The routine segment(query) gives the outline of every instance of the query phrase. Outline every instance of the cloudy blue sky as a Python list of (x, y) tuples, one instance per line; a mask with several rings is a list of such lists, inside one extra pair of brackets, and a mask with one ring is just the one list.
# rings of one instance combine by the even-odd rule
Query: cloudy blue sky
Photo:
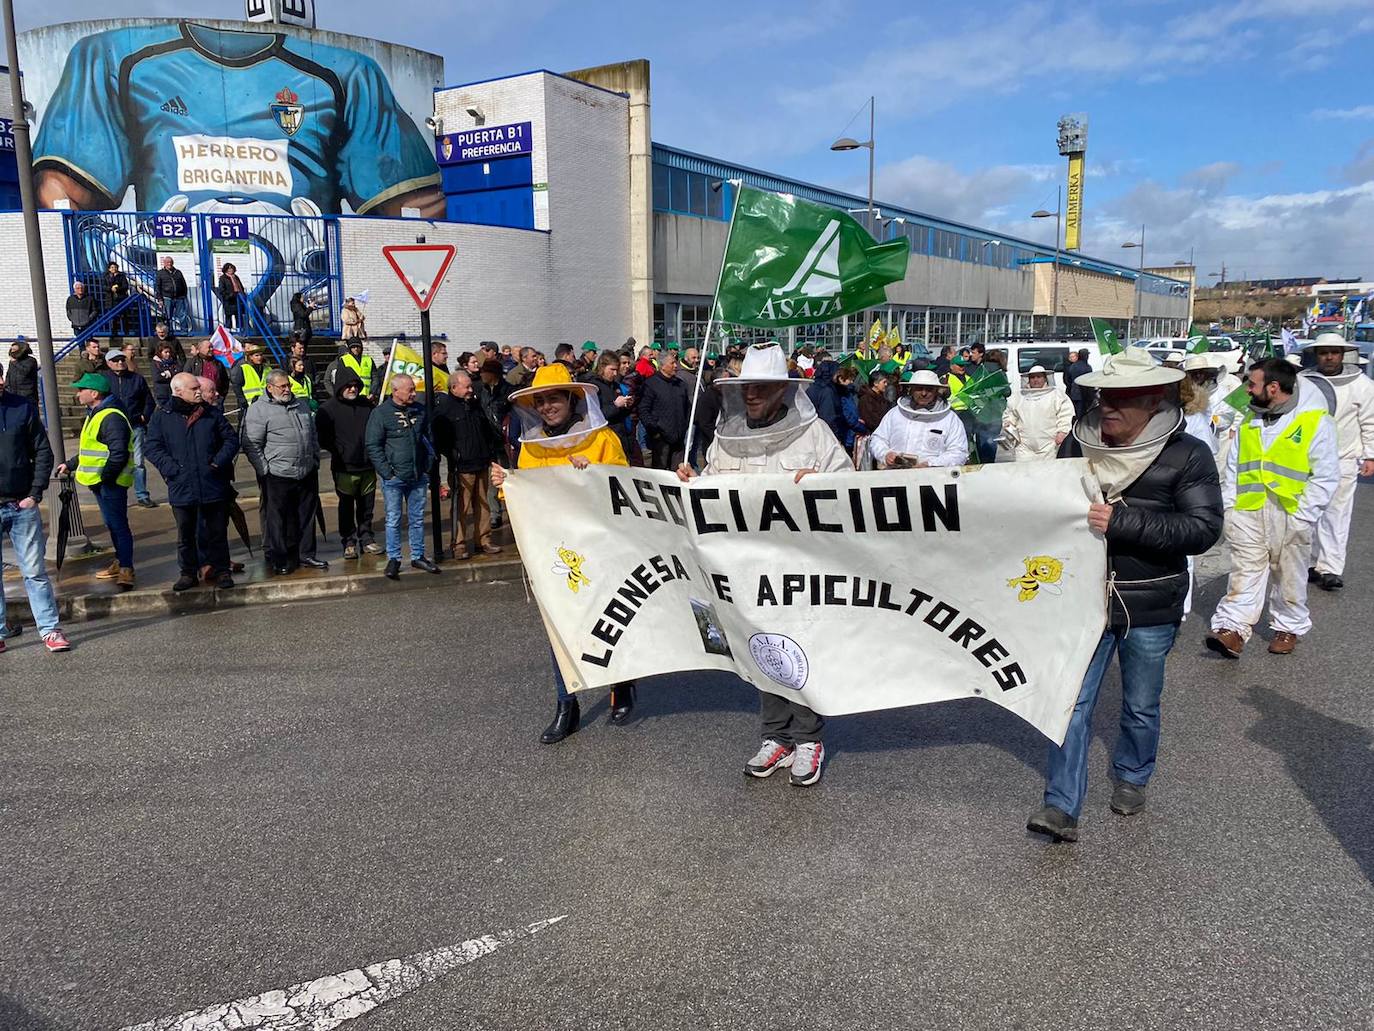
[[(1155, 0), (932, 3), (927, 0), (806, 0), (709, 5), (643, 0), (633, 4), (532, 0), (512, 4), (480, 0), (317, 0), (320, 26), (387, 39), (442, 53), (451, 85), (542, 67), (560, 70), (641, 57), (652, 61), (654, 140), (858, 193), (866, 191), (865, 153), (837, 154), (827, 149), (873, 93), (878, 100), (878, 198), (1018, 235), (1051, 241), (1052, 219), (1033, 223), (1025, 216), (1037, 207), (1051, 207), (1065, 168), (1055, 149), (1055, 120), (1068, 111), (1088, 112), (1090, 119), (1084, 250), (1106, 258), (1135, 259), (1119, 246), (1146, 224), (1147, 263), (1169, 264), (1195, 250), (1203, 278), (1226, 262), (1230, 278), (1291, 275), (1374, 276), (1374, 4), (1371, 0)], [(243, 6), (232, 1), (47, 0), (19, 3), (21, 29), (42, 22), (127, 15), (238, 17)]]

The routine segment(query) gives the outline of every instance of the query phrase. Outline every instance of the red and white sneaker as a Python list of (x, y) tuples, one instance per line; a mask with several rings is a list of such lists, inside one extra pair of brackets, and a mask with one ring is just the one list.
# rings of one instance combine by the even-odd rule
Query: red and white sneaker
[(811, 786), (821, 779), (825, 755), (823, 742), (803, 742), (796, 746), (791, 766), (790, 783), (794, 786)]
[(44, 644), (49, 652), (54, 653), (65, 652), (71, 649), (70, 643), (63, 632), (59, 629), (51, 632), (43, 638)]
[(745, 771), (747, 775), (757, 778), (767, 778), (778, 769), (792, 766), (794, 750), (791, 746), (771, 738), (764, 738), (759, 749), (746, 765)]

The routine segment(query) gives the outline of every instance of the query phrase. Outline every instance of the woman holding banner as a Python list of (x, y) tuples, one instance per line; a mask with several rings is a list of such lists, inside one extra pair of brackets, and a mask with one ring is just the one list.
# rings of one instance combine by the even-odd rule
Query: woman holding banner
[[(530, 386), (510, 394), (513, 414), (520, 424), (518, 470), (567, 464), (582, 470), (594, 464), (629, 466), (618, 436), (606, 423), (594, 384), (574, 382), (567, 366), (558, 362), (538, 368)], [(554, 676), (557, 698), (556, 716), (540, 737), (543, 744), (557, 743), (578, 730), (581, 709), (575, 696), (569, 692), (555, 659)], [(628, 721), (634, 704), (634, 682), (613, 685), (610, 700), (610, 723), (620, 726)], [(491, 484), (499, 488), (505, 481), (506, 470), (495, 463), (491, 467)]]

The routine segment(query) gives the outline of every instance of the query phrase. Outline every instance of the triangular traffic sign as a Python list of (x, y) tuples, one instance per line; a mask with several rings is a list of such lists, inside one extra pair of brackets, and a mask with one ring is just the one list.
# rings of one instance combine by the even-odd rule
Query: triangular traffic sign
[(454, 257), (455, 249), (454, 245), (441, 245), (414, 244), (410, 245), (389, 245), (382, 248), (383, 254), (406, 288), (420, 311), (428, 310)]

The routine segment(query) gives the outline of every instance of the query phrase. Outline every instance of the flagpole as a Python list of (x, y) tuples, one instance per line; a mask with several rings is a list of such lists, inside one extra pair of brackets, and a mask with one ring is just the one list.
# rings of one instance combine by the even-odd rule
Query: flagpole
[[(691, 450), (695, 433), (695, 417), (698, 401), (703, 387), (706, 359), (709, 355), (711, 335), (715, 326), (719, 292), (719, 285), (728, 255), (738, 207), (737, 198), (736, 203), (732, 205), (731, 217), (712, 301), (704, 343), (705, 347), (699, 359), (695, 387), (689, 413), (689, 419), (684, 447), (684, 461), (690, 464)], [(726, 180), (733, 188), (742, 184), (742, 180)]]

